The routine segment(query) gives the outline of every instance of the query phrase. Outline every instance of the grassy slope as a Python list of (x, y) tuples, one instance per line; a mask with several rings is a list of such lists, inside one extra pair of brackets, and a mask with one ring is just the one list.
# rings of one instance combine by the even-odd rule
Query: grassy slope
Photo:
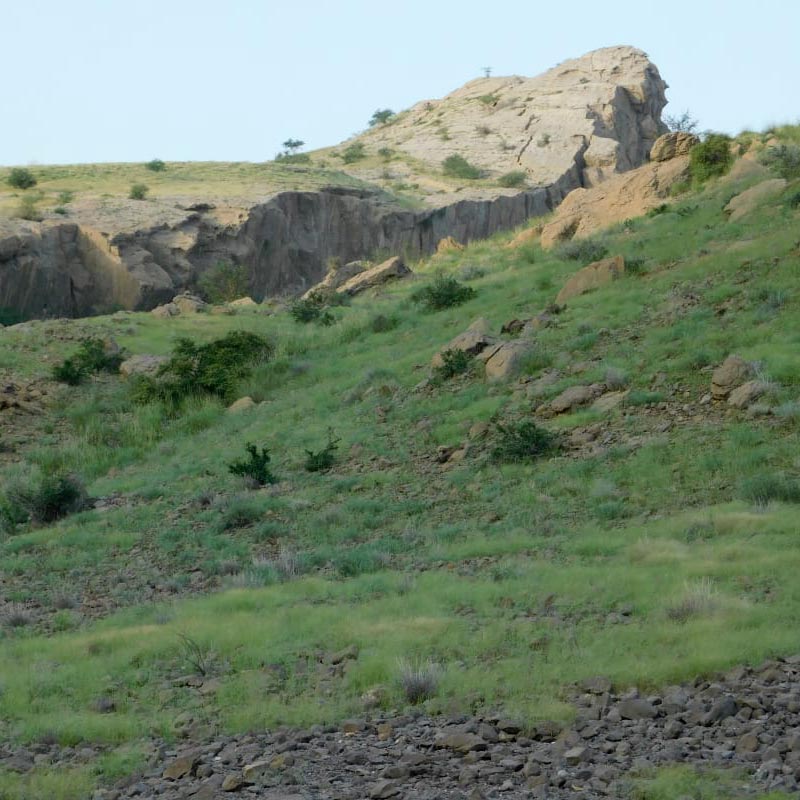
[[(360, 693), (380, 683), (388, 688), (388, 707), (403, 704), (395, 682), (398, 658), (432, 658), (446, 668), (440, 693), (428, 703), (431, 711), (503, 706), (525, 720), (570, 713), (561, 691), (577, 678), (604, 673), (617, 683), (653, 686), (800, 648), (796, 508), (775, 504), (754, 509), (741, 490), (752, 477), (798, 471), (798, 213), (776, 201), (737, 225), (726, 221), (720, 210), (739, 187), (723, 181), (677, 204), (688, 212), (636, 220), (609, 234), (610, 251), (645, 259), (644, 273), (573, 301), (558, 326), (539, 333), (540, 350), (530, 374), (551, 362), (565, 374), (547, 393), (602, 378), (611, 367), (626, 372), (638, 402), (606, 415), (584, 410), (547, 423), (555, 431), (600, 423), (613, 440), (600, 454), (566, 453), (532, 465), (495, 465), (483, 444), (460, 466), (444, 469), (429, 458), (438, 445), (462, 442), (473, 422), (529, 416), (531, 404), (511, 386), (489, 386), (477, 378), (455, 381), (431, 392), (413, 393), (433, 352), (479, 315), (498, 325), (542, 310), (576, 266), (534, 249), (503, 250), (504, 236), (418, 267), (422, 275), (476, 266), (486, 273), (471, 282), (479, 294), (466, 305), (436, 314), (421, 314), (408, 300), (414, 285), (400, 285), (335, 312), (341, 321), (331, 328), (297, 327), (286, 314), (159, 319), (142, 314), (71, 323), (78, 329), (108, 331), (133, 352), (166, 352), (179, 334), (207, 340), (232, 327), (268, 333), (278, 342), (278, 359), (255, 373), (241, 392), (267, 402), (245, 416), (228, 416), (216, 402), (199, 402), (178, 419), (165, 419), (159, 409), (130, 407), (124, 387), (112, 378), (63, 393), (62, 406), (43, 436), (20, 447), (28, 463), (77, 469), (89, 481), (92, 495), (122, 494), (131, 506), (81, 515), (0, 541), (7, 599), (36, 606), (61, 633), (46, 638), (32, 628), (7, 630), (0, 655), (0, 735), (27, 741), (54, 734), (63, 742), (100, 741), (120, 749), (73, 777), (77, 783), (115, 775), (136, 763), (128, 748), (150, 732), (171, 737), (175, 716), (188, 710), (200, 724), (234, 731), (281, 723), (304, 724), (358, 713)], [(761, 361), (780, 415), (756, 419), (697, 404), (711, 380), (708, 368), (732, 352)], [(0, 367), (32, 375), (71, 348), (47, 332), (59, 328), (52, 323), (4, 335)], [(249, 440), (270, 445), (281, 484), (273, 491), (244, 492), (225, 468)], [(209, 576), (234, 571), (226, 593), (157, 605), (142, 603), (145, 582), (173, 581), (176, 592), (188, 586), (197, 568)], [(98, 576), (106, 575), (121, 612), (85, 627), (76, 611), (51, 612), (56, 594), (99, 592)], [(222, 686), (214, 696), (169, 683), (188, 670), (180, 633), (211, 649)], [(329, 684), (304, 664), (318, 652), (330, 653), (354, 643), (362, 654), (343, 677)], [(304, 450), (322, 446), (329, 426), (342, 438), (339, 464), (328, 475), (303, 472)], [(684, 622), (670, 611), (711, 584), (712, 603)], [(377, 312), (396, 315), (400, 325), (389, 333), (372, 334), (369, 321)], [(90, 709), (98, 693), (114, 696), (119, 712), (101, 715)], [(280, 567), (290, 559), (300, 576), (282, 581)], [(616, 624), (608, 614), (630, 611), (629, 624)], [(270, 664), (286, 667), (279, 681)]]

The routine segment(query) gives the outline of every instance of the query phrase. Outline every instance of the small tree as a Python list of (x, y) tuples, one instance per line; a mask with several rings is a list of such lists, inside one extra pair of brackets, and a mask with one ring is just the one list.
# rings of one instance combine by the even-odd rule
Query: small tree
[(484, 74), (484, 77), (488, 78), (491, 77), (492, 71), (492, 67), (489, 66), (481, 68)]
[(219, 261), (202, 275), (198, 282), (199, 288), (211, 303), (225, 303), (247, 295), (249, 288), (249, 271), (246, 266), (227, 262)]
[(373, 114), (369, 121), (369, 126), (373, 127), (384, 124), (396, 114), (390, 109), (378, 109)]
[(166, 165), (164, 161), (156, 158), (150, 161), (145, 164), (146, 169), (155, 172), (161, 172), (166, 170)]
[(31, 188), (37, 184), (37, 180), (30, 170), (23, 168), (13, 168), (10, 172), (6, 182), (14, 188), (25, 190)]
[(129, 199), (140, 200), (144, 200), (146, 197), (149, 190), (148, 186), (144, 184), (139, 183), (132, 185), (129, 194)]
[(286, 153), (293, 154), (300, 148), (304, 146), (305, 142), (301, 140), (289, 138), (281, 144), (282, 145)]
[(690, 150), (690, 172), (694, 180), (698, 183), (702, 183), (710, 178), (725, 174), (733, 164), (733, 156), (730, 149), (731, 140), (726, 134), (709, 134), (704, 141)]
[(664, 117), (664, 122), (671, 132), (678, 132), (695, 133), (699, 124), (698, 120), (692, 117), (689, 110), (685, 110), (681, 115), (668, 115)]
[(478, 168), (471, 164), (462, 156), (457, 154), (453, 154), (442, 161), (443, 171), (446, 176), (467, 179), (476, 179), (481, 176), (481, 172)]

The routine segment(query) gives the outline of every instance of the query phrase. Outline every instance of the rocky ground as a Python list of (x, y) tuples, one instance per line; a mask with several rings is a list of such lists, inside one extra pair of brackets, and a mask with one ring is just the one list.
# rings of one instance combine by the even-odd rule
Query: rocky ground
[[(574, 689), (575, 721), (568, 727), (545, 721), (526, 731), (515, 719), (492, 714), (471, 718), (432, 718), (420, 713), (389, 715), (368, 714), (336, 726), (317, 726), (307, 730), (280, 730), (229, 737), (219, 735), (202, 742), (184, 739), (179, 747), (162, 742), (152, 743), (149, 770), (114, 788), (98, 790), (94, 800), (216, 798), (239, 796), (293, 800), (354, 800), (365, 797), (428, 800), (435, 798), (600, 798), (622, 796), (631, 777), (657, 765), (686, 764), (694, 767), (738, 770), (743, 794), (767, 789), (796, 794), (800, 788), (800, 655), (782, 660), (768, 661), (755, 668), (740, 667), (708, 680), (698, 678), (692, 685), (672, 686), (653, 696), (635, 689), (619, 691), (604, 677), (590, 678)], [(24, 747), (3, 745), (0, 756), (6, 768), (22, 773), (37, 765), (69, 766), (89, 760), (98, 753), (91, 748), (61, 748), (49, 742)], [(175, 722), (179, 737), (191, 730), (184, 719)], [(204, 691), (204, 680), (196, 679), (196, 691)]]

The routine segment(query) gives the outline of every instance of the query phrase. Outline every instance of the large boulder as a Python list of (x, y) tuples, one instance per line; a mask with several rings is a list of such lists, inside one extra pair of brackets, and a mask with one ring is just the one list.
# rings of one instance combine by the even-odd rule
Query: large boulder
[(160, 367), (169, 361), (169, 357), (162, 355), (140, 354), (131, 356), (120, 364), (119, 371), (122, 376), (127, 377), (139, 375), (148, 376), (152, 376), (156, 375)]
[(484, 318), (478, 318), (464, 331), (451, 340), (432, 357), (431, 366), (437, 368), (443, 365), (443, 353), (450, 350), (457, 350), (465, 352), (472, 356), (478, 356), (488, 348), (495, 347), (499, 344), (499, 339), (489, 333), (490, 327), (489, 322)]
[(379, 286), (392, 281), (412, 275), (412, 271), (408, 268), (400, 257), (395, 256), (374, 267), (368, 269), (356, 275), (337, 287), (337, 291), (352, 296), (365, 290)]
[(542, 416), (553, 416), (570, 412), (575, 409), (589, 404), (604, 393), (606, 387), (602, 384), (594, 384), (590, 385), (580, 385), (569, 387), (548, 403), (538, 408), (536, 412)]
[(487, 379), (491, 381), (498, 381), (510, 378), (518, 374), (533, 351), (535, 346), (533, 341), (528, 339), (518, 339), (505, 342), (493, 349), (490, 356), (485, 362), (485, 374)]
[(334, 264), (329, 270), (321, 282), (316, 284), (303, 294), (303, 298), (307, 299), (320, 290), (335, 290), (351, 279), (367, 271), (371, 266), (369, 261), (363, 260), (359, 260), (349, 262), (345, 264)]
[(748, 215), (763, 203), (781, 194), (788, 182), (782, 178), (773, 178), (759, 183), (733, 197), (725, 207), (724, 211), (728, 216), (730, 222), (735, 222)]
[(662, 162), (670, 160), (678, 156), (686, 156), (694, 146), (700, 142), (699, 138), (693, 134), (685, 132), (676, 131), (665, 134), (658, 138), (651, 149), (650, 156), (651, 161), (656, 162)]
[(622, 256), (618, 255), (613, 257), (603, 259), (588, 265), (570, 277), (560, 291), (555, 302), (560, 305), (570, 299), (609, 284), (624, 274), (625, 270), (625, 262)]
[(172, 300), (172, 304), (177, 307), (180, 314), (190, 314), (207, 311), (209, 305), (200, 297), (187, 292), (176, 295)]

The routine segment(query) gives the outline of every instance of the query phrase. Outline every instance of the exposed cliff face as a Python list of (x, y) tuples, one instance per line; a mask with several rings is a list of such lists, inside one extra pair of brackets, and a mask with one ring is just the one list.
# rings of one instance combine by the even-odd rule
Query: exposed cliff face
[[(518, 192), (482, 185), (428, 196), (429, 209), (414, 211), (401, 208), (380, 191), (333, 187), (315, 191), (288, 191), (273, 195), (220, 202), (198, 197), (170, 197), (146, 203), (118, 200), (75, 205), (73, 222), (50, 219), (43, 222), (0, 221), (0, 309), (11, 309), (25, 316), (77, 316), (101, 313), (115, 307), (150, 308), (195, 283), (202, 272), (220, 261), (232, 261), (249, 267), (253, 297), (299, 292), (320, 280), (331, 256), (349, 261), (381, 254), (402, 254), (410, 258), (432, 253), (440, 239), (450, 236), (461, 242), (485, 237), (553, 209), (569, 191), (642, 164), (659, 132), (665, 85), (643, 53), (632, 48), (609, 48), (563, 64), (536, 79), (489, 79), (496, 107), (483, 101), (484, 81), (473, 82), (441, 102), (458, 143), (481, 142), (476, 164), (488, 159), (488, 170), (523, 167), (537, 187)], [(410, 156), (434, 159), (460, 150), (451, 144), (439, 154), (440, 135), (421, 129), (398, 143)], [(473, 115), (490, 113), (504, 146), (487, 145), (488, 135), (476, 135)], [(406, 128), (406, 122), (361, 137), (371, 148)], [(436, 109), (428, 103), (410, 110), (409, 124)], [(437, 144), (431, 151), (429, 137), (435, 136)]]

